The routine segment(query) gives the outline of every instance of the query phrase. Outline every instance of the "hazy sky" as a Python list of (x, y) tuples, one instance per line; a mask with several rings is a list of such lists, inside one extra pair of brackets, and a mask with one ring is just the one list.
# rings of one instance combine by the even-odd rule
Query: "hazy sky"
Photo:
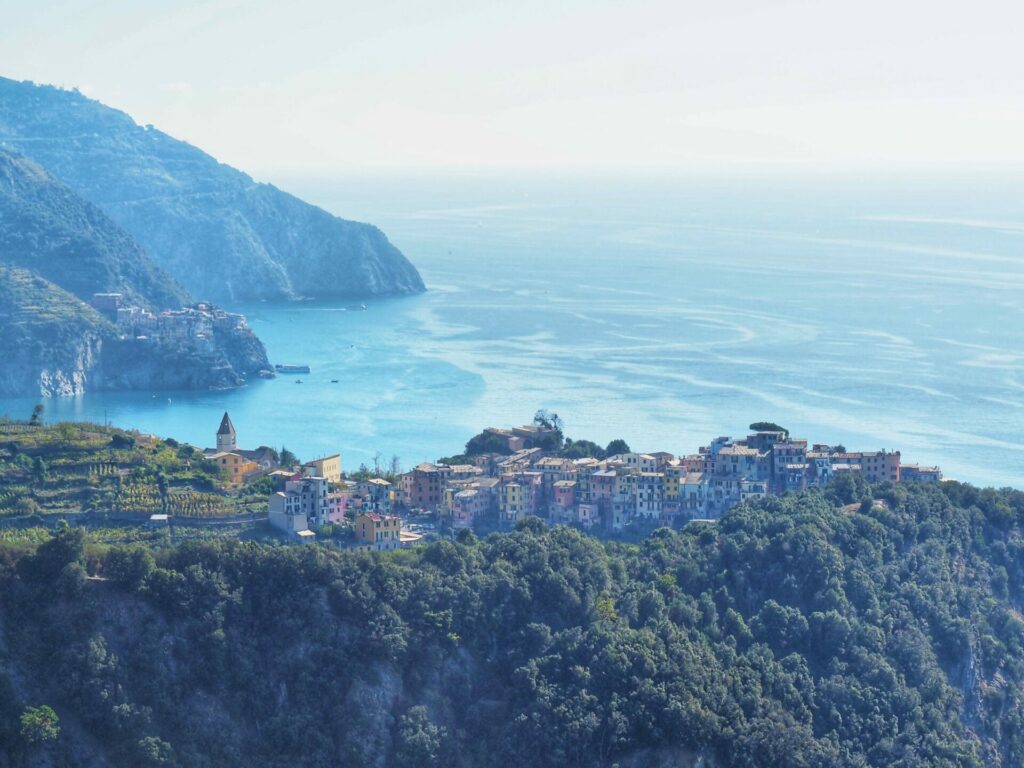
[(1015, 1), (871, 0), (736, 0), (607, 2), (603, 0), (419, 1), (109, 0), (0, 0), (0, 75), (75, 87), (251, 172), (453, 167), (470, 170), (496, 167), (717, 170), (954, 168), (958, 170), (1024, 170), (1024, 3)]

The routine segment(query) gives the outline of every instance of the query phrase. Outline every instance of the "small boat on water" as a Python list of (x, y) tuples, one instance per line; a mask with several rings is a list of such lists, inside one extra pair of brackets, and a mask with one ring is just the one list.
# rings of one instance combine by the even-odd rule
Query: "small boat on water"
[(310, 367), (307, 365), (281, 364), (276, 364), (275, 367), (276, 371), (280, 373), (310, 373)]
[(335, 384), (339, 382), (339, 380), (337, 379), (333, 379), (332, 378), (331, 383), (335, 383)]
[(296, 378), (295, 383), (300, 384), (304, 383), (302, 379), (297, 379)]
[(345, 307), (346, 310), (351, 311), (365, 311), (367, 308), (365, 304), (360, 304), (356, 305), (349, 305)]

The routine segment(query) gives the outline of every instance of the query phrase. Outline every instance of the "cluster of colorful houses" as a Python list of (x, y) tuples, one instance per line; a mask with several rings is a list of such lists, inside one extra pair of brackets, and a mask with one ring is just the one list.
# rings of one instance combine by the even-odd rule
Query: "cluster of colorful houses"
[(210, 304), (201, 303), (179, 309), (154, 313), (145, 308), (129, 304), (121, 293), (96, 293), (90, 303), (99, 313), (115, 324), (122, 339), (143, 342), (162, 342), (195, 349), (200, 352), (212, 352), (216, 346), (215, 335), (219, 333), (227, 335), (248, 328), (245, 315), (227, 312)]
[(356, 546), (377, 550), (393, 549), (419, 541), (421, 534), (403, 529), (403, 517), (427, 515), (456, 530), (482, 524), (508, 528), (526, 516), (537, 516), (552, 522), (615, 533), (638, 521), (651, 525), (675, 525), (692, 519), (714, 519), (744, 500), (825, 485), (839, 475), (860, 475), (870, 482), (938, 482), (943, 478), (939, 468), (902, 463), (900, 451), (851, 452), (840, 446), (811, 444), (779, 430), (758, 431), (742, 439), (719, 437), (692, 455), (678, 456), (665, 452), (643, 453), (626, 452), (604, 458), (566, 458), (551, 449), (553, 428), (533, 425), (508, 429), (486, 429), (504, 452), (482, 454), (463, 464), (423, 463), (392, 481), (375, 477), (346, 481), (338, 454), (310, 461), (296, 468), (277, 468), (271, 449), (240, 450), (230, 417), (225, 412), (217, 436), (217, 448), (207, 450), (207, 458), (219, 464), (231, 481), (240, 484), (266, 474), (277, 479), (279, 488), (269, 498), (270, 523), (297, 540), (310, 541), (325, 524), (353, 524)]
[(667, 452), (623, 453), (605, 458), (564, 458), (535, 447), (520, 447), (508, 456), (487, 454), (466, 465), (422, 464), (403, 476), (394, 498), (404, 508), (432, 510), (456, 528), (470, 527), (487, 515), (508, 527), (524, 516), (535, 515), (554, 522), (619, 531), (637, 520), (669, 526), (686, 520), (716, 518), (735, 505), (748, 499), (824, 485), (840, 474), (859, 474), (870, 482), (937, 482), (942, 479), (940, 468), (901, 463), (900, 451), (849, 452), (843, 449), (792, 438), (784, 431), (760, 431), (740, 440), (720, 436), (694, 454), (679, 457)]

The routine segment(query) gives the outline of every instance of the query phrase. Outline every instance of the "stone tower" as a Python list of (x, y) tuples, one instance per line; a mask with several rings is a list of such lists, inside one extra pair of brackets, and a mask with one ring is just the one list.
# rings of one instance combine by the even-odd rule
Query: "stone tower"
[(229, 416), (225, 411), (217, 433), (217, 450), (232, 452), (237, 450), (237, 434)]

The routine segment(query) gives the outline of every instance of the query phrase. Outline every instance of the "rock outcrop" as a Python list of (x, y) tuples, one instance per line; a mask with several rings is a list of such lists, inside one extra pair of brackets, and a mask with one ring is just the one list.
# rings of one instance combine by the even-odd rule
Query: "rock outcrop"
[(41, 277), (22, 268), (0, 265), (0, 357), (5, 362), (0, 368), (0, 394), (10, 396), (37, 394), (45, 396), (82, 394), (98, 363), (104, 342), (114, 336), (114, 327), (90, 307), (71, 294)]

